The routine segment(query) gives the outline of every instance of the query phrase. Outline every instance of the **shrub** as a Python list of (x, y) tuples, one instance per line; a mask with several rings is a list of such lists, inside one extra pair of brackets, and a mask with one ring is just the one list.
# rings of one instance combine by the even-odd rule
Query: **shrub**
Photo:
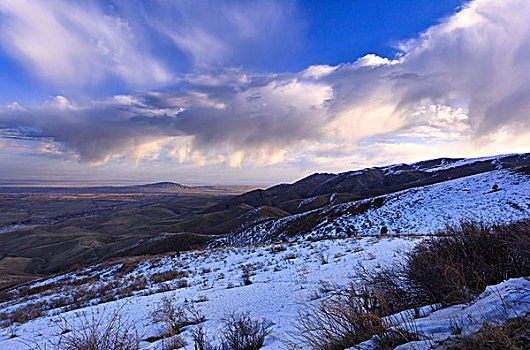
[(406, 282), (415, 294), (410, 296), (415, 298), (419, 302), (425, 304), (441, 303), (447, 305), (470, 301), (477, 295), (484, 291), (487, 285), (497, 284), (509, 278), (522, 277), (530, 275), (530, 219), (516, 223), (505, 225), (487, 225), (483, 223), (469, 222), (462, 222), (457, 226), (449, 226), (446, 231), (450, 236), (428, 240), (420, 244), (411, 252), (407, 256), (403, 272)]
[(264, 320), (258, 321), (251, 318), (248, 313), (242, 313), (238, 314), (230, 314), (223, 319), (223, 329), (219, 338), (220, 346), (213, 346), (207, 339), (202, 327), (197, 328), (192, 335), (195, 345), (195, 350), (258, 350), (262, 347), (266, 338), (271, 333), (270, 322)]
[(246, 286), (253, 284), (250, 278), (250, 271), (249, 273), (248, 269), (243, 269), (242, 278), (242, 284)]
[(496, 284), (510, 278), (522, 277), (530, 275), (530, 219), (511, 224), (495, 225), (466, 221), (454, 226), (448, 226), (440, 237), (427, 240), (419, 244), (410, 252), (406, 254), (404, 263), (399, 266), (374, 272), (365, 272), (361, 275), (367, 283), (377, 289), (387, 302), (392, 312), (400, 311), (408, 308), (439, 303), (445, 306), (470, 301), (485, 290), (486, 286)]
[(60, 350), (135, 350), (139, 349), (139, 336), (133, 329), (133, 324), (122, 318), (119, 308), (108, 317), (105, 313), (98, 313), (93, 311), (89, 314), (85, 313), (76, 314), (78, 326), (74, 327), (64, 317), (59, 325), (61, 332), (61, 336), (55, 347)]
[(193, 304), (189, 304), (177, 305), (174, 299), (167, 297), (163, 297), (158, 307), (151, 315), (153, 322), (162, 324), (165, 329), (163, 337), (169, 337), (181, 333), (183, 327), (193, 324), (197, 324), (203, 322), (205, 319), (201, 312), (194, 307)]
[(373, 288), (365, 286), (360, 288), (351, 285), (346, 290), (334, 290), (334, 295), (323, 299), (312, 305), (306, 305), (299, 315), (297, 328), (299, 332), (297, 339), (306, 348), (322, 350), (339, 350), (348, 348), (367, 340), (371, 339), (374, 335), (384, 333), (385, 325), (382, 319), (387, 313), (379, 296)]

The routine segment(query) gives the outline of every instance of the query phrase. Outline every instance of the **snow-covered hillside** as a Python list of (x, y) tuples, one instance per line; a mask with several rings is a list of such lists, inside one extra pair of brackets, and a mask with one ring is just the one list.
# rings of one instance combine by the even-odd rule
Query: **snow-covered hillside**
[[(258, 319), (265, 318), (272, 322), (272, 333), (266, 343), (265, 349), (277, 349), (283, 347), (281, 340), (290, 339), (289, 333), (295, 330), (296, 318), (303, 303), (310, 301), (325, 281), (346, 285), (360, 262), (369, 269), (395, 263), (401, 257), (401, 250), (411, 249), (421, 238), (393, 237), (379, 238), (365, 237), (320, 241), (222, 248), (182, 253), (180, 257), (165, 256), (138, 260), (128, 259), (112, 266), (100, 265), (45, 280), (29, 286), (36, 293), (24, 298), (15, 298), (0, 304), (0, 310), (6, 313), (23, 312), (30, 315), (36, 307), (43, 311), (41, 315), (20, 325), (0, 329), (0, 349), (27, 349), (34, 345), (44, 346), (58, 339), (60, 330), (57, 324), (64, 317), (74, 326), (83, 319), (75, 316), (80, 312), (111, 314), (118, 309), (126, 319), (134, 323), (142, 339), (156, 336), (161, 330), (160, 326), (152, 323), (150, 316), (164, 296), (175, 297), (178, 303), (194, 303), (207, 319), (203, 325), (212, 337), (216, 335), (223, 316), (233, 312), (249, 312), (252, 317)], [(150, 343), (143, 340), (141, 347), (147, 349), (160, 349), (160, 342)], [(84, 302), (89, 306), (74, 310), (65, 311), (83, 305), (78, 302), (85, 296), (93, 296)], [(248, 272), (252, 284), (245, 285), (242, 275)], [(191, 344), (190, 333), (194, 326), (190, 326), (183, 336)], [(160, 282), (169, 271), (170, 280)], [(12, 333), (18, 336), (11, 338)]]
[[(234, 312), (248, 312), (252, 318), (269, 320), (272, 331), (263, 349), (285, 349), (285, 340), (294, 340), (299, 312), (309, 303), (315, 303), (333, 291), (330, 285), (345, 286), (355, 279), (360, 264), (370, 270), (391, 266), (402, 259), (402, 253), (415, 245), (423, 237), (394, 237), (388, 236), (321, 240), (316, 242), (301, 242), (232, 247), (186, 252), (179, 257), (170, 255), (98, 265), (44, 280), (27, 286), (24, 297), (16, 297), (0, 304), (0, 309), (7, 315), (25, 315), (29, 320), (0, 329), (0, 349), (47, 349), (61, 337), (61, 324), (68, 324), (68, 329), (76, 329), (94, 317), (104, 324), (117, 312), (142, 338), (141, 349), (163, 349), (161, 340), (149, 342), (162, 332), (162, 326), (154, 323), (151, 316), (165, 297), (173, 297), (177, 304), (193, 304), (207, 319), (201, 324), (212, 339), (218, 336), (223, 317)], [(511, 279), (497, 286), (491, 286), (472, 303), (439, 310), (434, 306), (427, 306), (418, 311), (406, 311), (394, 317), (397, 325), (413, 326), (424, 333), (428, 338), (410, 349), (424, 348), (451, 335), (453, 324), (457, 319), (463, 328), (463, 333), (476, 331), (484, 320), (495, 320), (526, 314), (530, 300), (530, 278)], [(181, 335), (185, 340), (187, 349), (193, 349), (191, 334), (198, 325), (187, 326)], [(370, 349), (373, 345), (369, 341), (362, 344), (361, 348)], [(244, 282), (244, 274), (248, 274), (251, 284)]]
[(455, 223), (463, 219), (481, 220), (488, 222), (508, 222), (530, 216), (530, 176), (507, 170), (497, 170), (489, 172), (402, 191), (369, 199), (333, 206), (262, 223), (237, 234), (231, 238), (231, 242), (244, 243), (252, 243), (291, 240), (300, 240), (328, 236), (334, 237), (352, 235), (379, 235), (383, 226), (387, 228), (390, 235), (402, 235), (415, 234), (426, 235), (435, 233), (444, 228), (446, 224)]

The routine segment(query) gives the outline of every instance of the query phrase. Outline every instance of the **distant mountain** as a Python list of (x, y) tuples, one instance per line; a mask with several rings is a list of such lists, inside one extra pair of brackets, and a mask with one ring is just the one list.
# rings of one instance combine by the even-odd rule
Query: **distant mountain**
[(197, 188), (183, 185), (171, 182), (160, 182), (156, 183), (141, 185), (119, 186), (95, 186), (87, 187), (47, 186), (19, 186), (15, 187), (11, 186), (0, 187), (0, 192), (12, 192), (35, 193), (59, 193), (61, 192), (74, 194), (77, 193), (142, 193), (171, 193), (192, 192), (197, 191)]
[(172, 192), (188, 191), (192, 189), (192, 187), (182, 185), (177, 183), (171, 182), (156, 182), (158, 183), (147, 184), (145, 185), (133, 186), (130, 188), (143, 190), (151, 192), (153, 191)]
[(246, 204), (254, 207), (265, 206), (275, 207), (291, 213), (300, 213), (326, 205), (331, 203), (330, 199), (333, 194), (336, 203), (368, 198), (403, 190), (409, 188), (423, 186), (500, 169), (510, 169), (523, 166), (530, 166), (530, 153), (514, 154), (482, 158), (465, 159), (459, 158), (442, 158), (409, 164), (397, 164), (384, 167), (376, 167), (355, 171), (350, 171), (338, 174), (318, 173), (309, 176), (292, 184), (281, 184), (265, 190), (255, 190), (223, 201), (208, 209), (209, 212), (221, 211), (242, 204)]

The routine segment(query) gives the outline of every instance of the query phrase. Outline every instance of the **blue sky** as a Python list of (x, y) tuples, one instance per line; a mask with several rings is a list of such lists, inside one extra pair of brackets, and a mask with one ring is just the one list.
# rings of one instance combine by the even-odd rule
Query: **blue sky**
[[(280, 54), (272, 55), (267, 54), (253, 55), (252, 50), (255, 45), (249, 41), (247, 50), (244, 44), (228, 59), (220, 61), (222, 65), (242, 67), (256, 71), (277, 72), (293, 72), (300, 71), (311, 65), (318, 64), (335, 65), (351, 61), (370, 53), (392, 58), (396, 53), (396, 45), (401, 41), (415, 36), (447, 16), (452, 15), (464, 0), (450, 0), (444, 1), (420, 0), (391, 1), (387, 0), (365, 1), (326, 1), (306, 0), (288, 4), (290, 25), (285, 27), (290, 41), (288, 47), (277, 43), (267, 44), (268, 48)], [(60, 87), (36, 76), (12, 54), (8, 48), (2, 47), (0, 51), (0, 103), (5, 104), (15, 101), (27, 103), (38, 103), (50, 96), (68, 92)], [(148, 30), (149, 50), (153, 50), (175, 74), (181, 74), (193, 70), (193, 62), (188, 55), (154, 31)], [(136, 88), (109, 80), (90, 87), (85, 86), (82, 93), (99, 98), (110, 95), (134, 92)], [(120, 15), (141, 26), (142, 18), (133, 12), (137, 10), (136, 6), (120, 8), (120, 2), (94, 1), (106, 15)], [(160, 11), (159, 7), (148, 2), (142, 6), (145, 11)], [(202, 20), (207, 20), (216, 14), (207, 14)], [(283, 32), (274, 41), (283, 39)], [(203, 11), (208, 12), (206, 4)]]
[(343, 171), (361, 167), (444, 156), (462, 157), (528, 151), (530, 82), (527, 78), (530, 26), (524, 19), (530, 17), (530, 4), (523, 0), (430, 1), (426, 0), (382, 1), (219, 1), (205, 0), (183, 1), (128, 1), (4, 0), (0, 7), (0, 179), (156, 181), (165, 180), (192, 183), (273, 183), (293, 180), (316, 171)]

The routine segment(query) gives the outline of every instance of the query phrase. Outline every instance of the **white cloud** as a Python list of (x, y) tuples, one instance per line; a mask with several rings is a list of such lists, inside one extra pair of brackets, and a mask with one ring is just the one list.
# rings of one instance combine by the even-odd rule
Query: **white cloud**
[(389, 60), (391, 59), (381, 57), (374, 54), (368, 54), (356, 60), (353, 64), (354, 67), (375, 67), (385, 65), (389, 65), (396, 64), (400, 63), (400, 60)]
[(58, 0), (43, 1), (33, 0), (5, 0), (0, 3), (0, 42), (3, 47), (25, 64), (27, 68), (47, 82), (51, 82), (60, 87), (81, 87), (98, 83), (109, 77), (118, 77), (134, 85), (148, 86), (169, 81), (171, 75), (164, 67), (161, 62), (147, 52), (125, 19), (105, 13), (103, 9), (93, 3)]
[(0, 2), (0, 44), (4, 50), (21, 63), (30, 72), (39, 77), (44, 84), (63, 92), (75, 89), (81, 92), (94, 87), (102, 86), (117, 78), (131, 88), (147, 90), (175, 83), (184, 72), (194, 68), (203, 71), (210, 65), (238, 66), (267, 60), (270, 55), (281, 54), (285, 56), (299, 41), (303, 26), (302, 20), (296, 14), (294, 1), (261, 0), (249, 2), (245, 1), (230, 1), (196, 0), (172, 1), (155, 0), (147, 2), (140, 0), (80, 1), (58, 0), (41, 1), (37, 0), (6, 0)]

